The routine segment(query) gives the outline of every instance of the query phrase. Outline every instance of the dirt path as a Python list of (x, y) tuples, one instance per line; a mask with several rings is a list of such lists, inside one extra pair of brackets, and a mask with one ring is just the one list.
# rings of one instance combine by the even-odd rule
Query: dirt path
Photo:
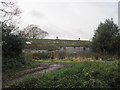
[[(38, 63), (37, 67), (38, 66), (37, 68), (41, 67), (46, 68), (48, 69), (42, 69), (44, 70), (37, 71), (33, 73), (27, 74), (18, 78), (13, 79), (11, 80), (7, 80), (3, 82), (2, 83), (3, 87), (17, 81), (19, 81), (23, 79), (28, 77), (29, 76), (41, 75), (42, 74), (56, 70), (57, 70), (65, 66), (66, 66), (66, 64), (58, 63)], [(27, 70), (31, 70), (33, 69), (29, 69)]]

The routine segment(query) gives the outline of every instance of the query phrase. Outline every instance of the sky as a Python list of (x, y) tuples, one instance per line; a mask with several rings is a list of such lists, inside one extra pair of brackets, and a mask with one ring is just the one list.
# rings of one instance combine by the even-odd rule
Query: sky
[(115, 24), (118, 24), (118, 0), (16, 0), (20, 9), (22, 10), (20, 27), (21, 27), (22, 30), (24, 28), (28, 25), (33, 24), (37, 25), (43, 30), (48, 32), (50, 34), (45, 38), (51, 39), (55, 39), (57, 35), (59, 39), (71, 39), (76, 40), (79, 38), (82, 40), (91, 40), (94, 34), (94, 32), (97, 28), (100, 22), (104, 22), (107, 19), (113, 18)]

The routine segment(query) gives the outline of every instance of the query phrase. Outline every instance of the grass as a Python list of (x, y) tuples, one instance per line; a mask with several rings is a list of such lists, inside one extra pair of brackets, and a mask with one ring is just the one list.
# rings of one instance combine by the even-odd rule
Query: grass
[(53, 60), (47, 59), (49, 60), (35, 60), (35, 62), (44, 63), (56, 62), (61, 63), (70, 63), (74, 61), (68, 60)]
[(91, 58), (90, 58), (77, 57), (75, 58), (76, 57), (71, 57), (71, 58), (57, 59), (58, 58), (54, 59), (45, 59), (47, 60), (39, 59), (34, 59), (35, 62), (42, 63), (48, 63), (52, 62), (61, 63), (74, 63), (84, 61), (95, 61), (95, 59)]
[(37, 62), (33, 62), (35, 61), (33, 59), (30, 64), (26, 65), (21, 66), (23, 67), (14, 68), (10, 69), (12, 68), (5, 70), (4, 74), (17, 72), (20, 71), (31, 68), (35, 67)]
[(118, 73), (118, 61), (105, 62), (95, 62), (97, 61), (92, 62), (88, 61), (84, 61), (84, 62), (77, 63), (73, 63), (71, 66), (63, 68), (59, 70), (47, 73), (40, 76), (37, 76), (29, 77), (19, 82), (16, 82), (5, 88), (61, 88), (59, 89), (64, 88), (118, 88), (116, 87), (120, 88), (120, 84), (119, 86), (120, 80), (120, 73)]

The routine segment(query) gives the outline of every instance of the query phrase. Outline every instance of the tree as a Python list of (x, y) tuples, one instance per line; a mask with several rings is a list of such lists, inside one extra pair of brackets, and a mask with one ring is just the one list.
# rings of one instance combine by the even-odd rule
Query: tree
[(92, 50), (95, 52), (102, 53), (106, 52), (105, 53), (111, 54), (115, 54), (119, 52), (118, 49), (120, 50), (119, 47), (120, 49), (120, 42), (119, 44), (120, 40), (120, 30), (116, 24), (114, 24), (113, 19), (106, 19), (106, 20), (104, 23), (100, 23), (96, 31), (95, 32), (95, 33), (92, 40)]
[(21, 10), (17, 7), (16, 2), (15, 2), (12, 0), (4, 0), (0, 1), (0, 14), (1, 18), (0, 19), (2, 20), (0, 21), (9, 25), (10, 24), (11, 25), (16, 23), (14, 22), (16, 22), (19, 17), (20, 19), (20, 16)]
[(14, 35), (10, 32), (17, 30), (18, 30), (18, 28), (15, 23), (18, 19), (21, 12), (19, 8), (17, 7), (16, 2), (15, 2), (11, 0), (3, 0), (1, 1), (0, 2), (0, 14), (1, 18), (0, 23), (0, 31), (2, 31), (2, 47), (3, 57), (7, 57), (8, 56), (12, 58), (12, 57), (20, 54), (22, 49), (23, 43), (22, 45), (22, 40), (20, 40), (19, 36)]
[(11, 27), (6, 24), (0, 22), (0, 26), (3, 26), (1, 27), (0, 27), (0, 31), (2, 28), (2, 62), (3, 72), (5, 72), (7, 68), (8, 69), (23, 66), (21, 65), (26, 64), (26, 62), (22, 54), (22, 49), (24, 48), (24, 44), (25, 44), (24, 40), (19, 37), (20, 36), (14, 35), (10, 32), (15, 28), (13, 27)]
[(22, 50), (24, 46), (24, 41), (20, 38), (19, 37), (19, 36), (11, 34), (11, 31), (15, 28), (13, 27), (7, 26), (7, 24), (5, 24), (0, 23), (1, 24), (2, 24), (2, 49), (3, 55), (2, 53), (3, 58), (20, 58), (18, 57), (22, 54)]
[(1, 15), (0, 20), (0, 32), (2, 32), (2, 63), (3, 71), (4, 73), (5, 69), (13, 68), (15, 65), (16, 67), (22, 65), (20, 64), (25, 64), (25, 60), (22, 55), (22, 50), (24, 46), (24, 42), (25, 43), (23, 39), (22, 39), (18, 36), (13, 34), (12, 31), (18, 30), (18, 28), (15, 22), (17, 22), (18, 19), (16, 18), (19, 17), (20, 12), (18, 8), (16, 7), (16, 3), (12, 2), (14, 1), (6, 0), (7, 1), (3, 0), (5, 1), (0, 1), (0, 17)]
[(36, 25), (30, 24), (32, 25), (28, 25), (25, 29), (24, 27), (24, 30), (19, 32), (19, 35), (22, 35), (20, 36), (26, 38), (31, 39), (42, 39), (48, 35), (48, 33), (47, 32), (42, 30)]
[[(9, 28), (12, 28), (12, 31), (9, 32), (13, 32), (19, 29), (19, 27), (17, 25), (20, 17), (21, 11), (18, 7), (16, 2), (12, 0), (1, 0), (0, 3), (0, 21), (1, 25), (5, 27), (6, 25), (7, 27), (10, 26)], [(2, 29), (1, 30), (2, 32)]]

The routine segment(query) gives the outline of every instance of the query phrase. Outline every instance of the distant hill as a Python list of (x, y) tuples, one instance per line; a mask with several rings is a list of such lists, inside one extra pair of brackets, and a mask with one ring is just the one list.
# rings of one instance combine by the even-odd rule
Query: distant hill
[(82, 40), (68, 40), (54, 39), (30, 39), (32, 40), (28, 40), (33, 44), (29, 45), (26, 45), (25, 49), (26, 47), (26, 49), (39, 50), (58, 50), (61, 48), (59, 47), (68, 46), (75, 46), (86, 47), (90, 47), (91, 42), (90, 41)]

